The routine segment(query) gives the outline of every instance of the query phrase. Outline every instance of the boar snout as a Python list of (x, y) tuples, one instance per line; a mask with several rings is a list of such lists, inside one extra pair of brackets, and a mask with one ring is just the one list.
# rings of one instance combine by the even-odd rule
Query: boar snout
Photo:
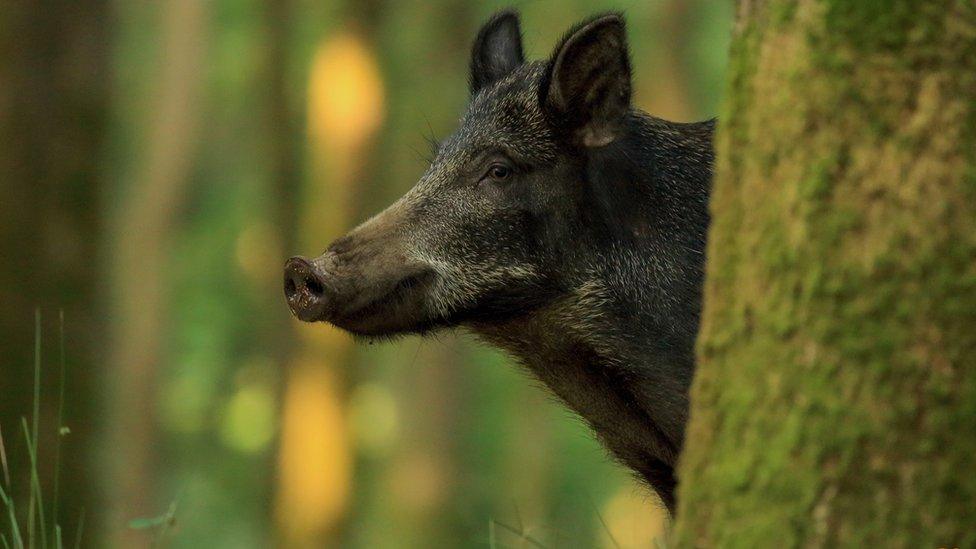
[(433, 272), (425, 263), (411, 259), (400, 250), (399, 242), (384, 238), (365, 238), (361, 233), (354, 238), (348, 236), (334, 242), (323, 255), (313, 258), (294, 256), (286, 262), (284, 270), (284, 293), (292, 314), (301, 321), (310, 322), (324, 321), (359, 335), (378, 335), (404, 331), (426, 321), (426, 301)]
[(323, 256), (314, 260), (310, 260), (300, 256), (291, 257), (286, 263), (284, 270), (284, 290), (287, 302), (293, 315), (302, 321), (313, 322), (322, 319), (331, 307), (334, 300), (334, 295), (327, 282), (327, 274), (322, 261), (328, 256)]

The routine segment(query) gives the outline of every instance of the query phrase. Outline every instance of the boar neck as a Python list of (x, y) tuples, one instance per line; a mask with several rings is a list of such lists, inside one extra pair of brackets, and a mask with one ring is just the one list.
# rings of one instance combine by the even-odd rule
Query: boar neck
[(635, 334), (619, 334), (620, 319), (611, 314), (594, 314), (593, 302), (608, 299), (601, 285), (590, 282), (580, 287), (574, 294), (552, 305), (518, 318), (490, 325), (472, 325), (473, 330), (487, 341), (509, 352), (547, 387), (585, 420), (604, 444), (622, 463), (640, 473), (660, 493), (669, 507), (673, 502), (673, 470), (683, 438), (683, 427), (687, 413), (687, 387), (691, 369), (690, 361), (682, 358), (665, 358), (652, 356), (634, 342)]
[(707, 202), (712, 164), (711, 135), (715, 123), (675, 124), (634, 111), (628, 119), (626, 134), (619, 141), (590, 156), (585, 167), (590, 203), (587, 235), (579, 235), (579, 245), (559, 267), (570, 289), (550, 304), (501, 322), (470, 325), (481, 337), (513, 354), (527, 369), (578, 414), (583, 417), (613, 454), (651, 483), (670, 509), (674, 502), (674, 467), (682, 444), (688, 408), (688, 390), (694, 369), (693, 346), (698, 326), (706, 228), (708, 223)]

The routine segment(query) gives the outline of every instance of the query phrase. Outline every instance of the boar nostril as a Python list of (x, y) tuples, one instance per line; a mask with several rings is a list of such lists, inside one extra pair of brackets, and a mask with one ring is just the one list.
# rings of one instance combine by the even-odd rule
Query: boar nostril
[(315, 278), (311, 276), (306, 276), (304, 280), (304, 284), (308, 292), (316, 296), (320, 296), (324, 293), (324, 289), (320, 281)]
[(317, 269), (312, 262), (297, 255), (286, 262), (284, 276), (284, 293), (290, 309), (295, 316), (304, 321), (310, 321), (321, 320), (329, 305), (324, 278), (325, 274)]
[(285, 280), (285, 288), (286, 296), (292, 296), (297, 292), (297, 287), (294, 280), (290, 277)]

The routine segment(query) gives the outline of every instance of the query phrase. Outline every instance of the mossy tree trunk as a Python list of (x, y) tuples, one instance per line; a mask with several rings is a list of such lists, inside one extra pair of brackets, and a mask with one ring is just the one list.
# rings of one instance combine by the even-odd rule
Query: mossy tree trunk
[(742, 1), (733, 45), (729, 94), (717, 141), (718, 152), (698, 374), (693, 387), (691, 420), (682, 464), (676, 542), (681, 547), (795, 547), (800, 546), (973, 547), (976, 543), (976, 6), (971, 0), (850, 2), (845, 0)]

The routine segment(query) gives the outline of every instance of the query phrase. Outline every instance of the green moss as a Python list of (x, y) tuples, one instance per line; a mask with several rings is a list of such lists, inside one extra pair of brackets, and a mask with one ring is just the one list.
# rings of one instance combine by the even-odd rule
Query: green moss
[(976, 27), (955, 21), (948, 3), (939, 10), (913, 2), (806, 1), (761, 3), (735, 40), (726, 117), (720, 127), (698, 368), (692, 394), (692, 415), (680, 471), (678, 546), (725, 547), (808, 546), (976, 546), (969, 507), (976, 498), (976, 480), (971, 474), (976, 447), (976, 273), (971, 266), (976, 253), (976, 123), (976, 61), (962, 51), (976, 51)]
[(919, 2), (912, 0), (827, 0), (826, 22), (829, 35), (846, 40), (858, 50), (878, 51), (879, 49), (896, 50), (904, 47), (908, 40), (910, 30), (915, 26), (919, 13)]
[(796, 14), (797, 3), (792, 2), (779, 2), (781, 3), (776, 3), (771, 7), (772, 11), (771, 22), (779, 26), (791, 23)]

